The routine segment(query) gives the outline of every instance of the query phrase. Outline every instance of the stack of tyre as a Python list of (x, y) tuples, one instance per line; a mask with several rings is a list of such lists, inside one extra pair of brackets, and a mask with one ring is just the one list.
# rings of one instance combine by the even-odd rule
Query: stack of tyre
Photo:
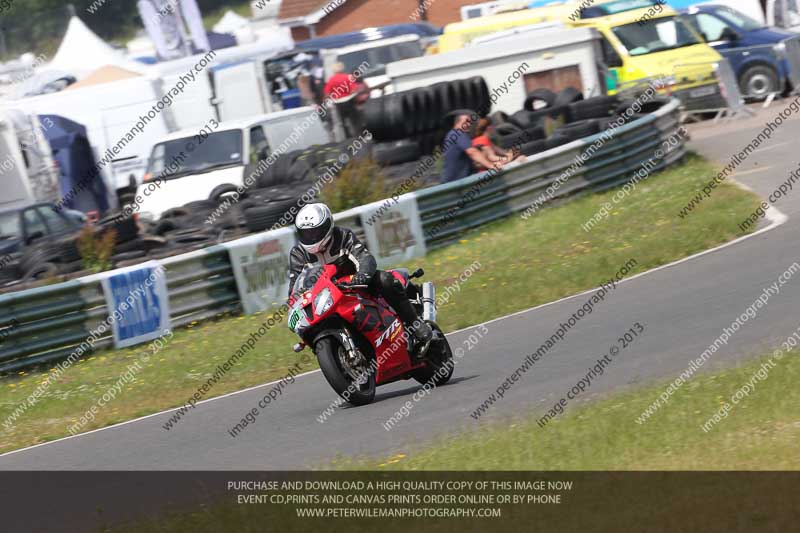
[(19, 281), (28, 282), (81, 270), (81, 259), (76, 242), (76, 237), (72, 236), (54, 240), (42, 240), (24, 248), (22, 252), (13, 254), (0, 272), (0, 286)]
[(424, 155), (430, 155), (441, 142), (449, 126), (446, 122), (447, 115), (457, 109), (470, 109), (483, 116), (487, 115), (491, 108), (490, 92), (483, 77), (474, 77), (469, 79), (441, 82), (428, 87), (409, 90), (371, 99), (366, 102), (363, 109), (363, 121), (365, 129), (371, 132), (376, 142), (371, 155), (379, 165), (389, 166), (417, 160)]
[[(495, 113), (490, 117), (495, 128), (492, 140), (499, 147), (505, 149), (518, 148), (522, 154), (530, 156), (604, 131), (631, 107), (632, 100), (622, 99), (617, 96), (600, 96), (584, 99), (583, 94), (575, 88), (566, 88), (558, 93), (545, 89), (538, 89), (531, 92), (526, 99), (523, 109), (510, 115), (501, 112)], [(642, 104), (640, 112), (629, 117), (629, 121), (656, 110), (667, 102), (662, 99), (654, 99)]]

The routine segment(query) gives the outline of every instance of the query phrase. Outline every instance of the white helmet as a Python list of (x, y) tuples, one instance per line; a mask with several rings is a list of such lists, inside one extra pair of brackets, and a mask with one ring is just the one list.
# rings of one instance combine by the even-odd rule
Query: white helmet
[(305, 205), (298, 213), (295, 220), (295, 224), (297, 231), (300, 243), (306, 251), (312, 254), (317, 254), (328, 246), (331, 240), (334, 226), (331, 210), (325, 204), (319, 203)]

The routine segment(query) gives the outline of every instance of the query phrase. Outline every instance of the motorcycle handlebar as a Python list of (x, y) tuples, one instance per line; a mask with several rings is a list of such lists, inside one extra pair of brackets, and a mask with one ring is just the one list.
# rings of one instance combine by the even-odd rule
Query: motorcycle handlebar
[(370, 286), (366, 285), (356, 285), (346, 284), (342, 283), (344, 284), (336, 284), (336, 287), (341, 290), (344, 291), (360, 290), (364, 290), (368, 288)]

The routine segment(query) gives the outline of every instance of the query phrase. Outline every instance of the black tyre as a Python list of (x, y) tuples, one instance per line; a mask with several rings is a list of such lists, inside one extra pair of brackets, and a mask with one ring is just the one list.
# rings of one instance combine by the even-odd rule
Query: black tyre
[(459, 95), (457, 93), (456, 87), (450, 82), (440, 82), (430, 87), (438, 93), (438, 97), (441, 107), (440, 117), (446, 115), (457, 108)]
[(198, 213), (202, 213), (209, 212), (215, 210), (218, 206), (217, 202), (209, 200), (200, 200), (196, 201), (189, 202), (182, 207), (192, 215), (197, 215)]
[(284, 184), (291, 183), (291, 171), (293, 162), (291, 158), (287, 157), (287, 155), (280, 155), (275, 161), (273, 166), (275, 167), (274, 171), (276, 184)]
[(505, 150), (520, 146), (533, 140), (525, 131), (519, 131), (509, 135), (498, 135), (496, 138), (496, 142), (497, 146)]
[(775, 70), (770, 67), (763, 65), (756, 65), (749, 68), (740, 76), (739, 81), (740, 90), (743, 96), (760, 100), (767, 98), (770, 94), (780, 92), (780, 80)]
[(539, 140), (544, 140), (546, 137), (545, 127), (538, 125), (525, 129), (524, 131), (526, 134), (526, 142), (531, 142)]
[(421, 150), (418, 142), (407, 139), (391, 143), (383, 143), (374, 145), (373, 150), (373, 157), (376, 163), (383, 166), (395, 165), (418, 160), (421, 156)]
[(551, 107), (555, 104), (557, 96), (553, 91), (543, 88), (539, 88), (529, 93), (524, 103), (523, 109), (529, 111), (537, 111), (546, 108)]
[(561, 146), (569, 143), (575, 140), (563, 134), (559, 133), (551, 135), (545, 142), (547, 150)]
[(81, 259), (81, 255), (77, 245), (77, 236), (67, 237), (55, 241), (54, 245), (59, 251), (59, 258), (61, 263), (70, 263), (82, 260)]
[(0, 270), (0, 286), (16, 281), (22, 277), (19, 266), (20, 265), (19, 260), (20, 254), (16, 253), (9, 256), (5, 261), (5, 265)]
[(527, 110), (523, 110), (515, 113), (509, 117), (509, 122), (513, 124), (523, 130), (538, 124), (538, 119), (535, 123), (532, 118), (533, 113)]
[(530, 112), (528, 116), (531, 123), (541, 125), (548, 119), (566, 122), (570, 122), (572, 118), (568, 106), (560, 106), (556, 107), (552, 107), (532, 112)]
[(156, 225), (152, 232), (156, 235), (163, 236), (169, 232), (179, 230), (184, 228), (185, 226), (182, 224), (180, 219), (170, 218), (164, 219), (162, 218)]
[(431, 87), (427, 87), (421, 90), (427, 95), (430, 112), (427, 129), (437, 128), (439, 125), (439, 118), (444, 115), (442, 101), (440, 92)]
[(314, 350), (323, 374), (329, 384), (342, 399), (355, 406), (366, 405), (373, 402), (375, 394), (375, 375), (374, 371), (362, 373), (363, 378), (360, 383), (353, 379), (343, 368), (342, 360), (346, 357), (344, 348), (338, 341), (331, 337), (325, 337), (316, 343)]
[(137, 250), (133, 251), (125, 252), (117, 254), (112, 257), (112, 260), (115, 265), (125, 261), (129, 261), (137, 259), (145, 258), (147, 254), (142, 250)]
[(513, 135), (521, 132), (523, 128), (513, 123), (509, 123), (503, 124), (495, 128), (495, 133), (500, 136), (504, 136)]
[(429, 324), (434, 331), (434, 335), (438, 340), (432, 344), (426, 357), (429, 361), (429, 365), (412, 373), (412, 377), (422, 385), (429, 383), (435, 386), (440, 386), (446, 384), (450, 379), (454, 371), (455, 363), (451, 348), (446, 337), (439, 327), (434, 323)]
[(572, 87), (568, 87), (559, 92), (553, 104), (553, 107), (566, 106), (573, 103), (584, 99), (583, 94), (578, 90)]
[(133, 216), (129, 216), (119, 219), (115, 218), (120, 214), (108, 216), (99, 222), (100, 227), (112, 228), (117, 232), (116, 241), (118, 243), (122, 243), (137, 238), (139, 230), (137, 222)]
[(608, 117), (614, 113), (619, 105), (619, 99), (612, 96), (604, 96), (600, 97), (596, 97), (581, 101), (575, 102), (569, 105), (571, 117), (573, 121), (577, 121), (591, 119)]
[(490, 92), (487, 84), (484, 78), (479, 75), (468, 80), (471, 87), (471, 92), (473, 100), (472, 108), (481, 116), (484, 117), (488, 115), (491, 110), (492, 105), (490, 97)]
[(40, 266), (46, 263), (56, 263), (60, 261), (60, 251), (57, 247), (46, 243), (39, 243), (25, 249), (20, 258), (19, 265), (20, 272), (23, 273), (23, 277), (27, 279), (30, 273), (35, 270)]
[(385, 115), (385, 103), (387, 98), (369, 98), (364, 104), (362, 110), (362, 115), (364, 123), (364, 127), (371, 132), (378, 138), (382, 138), (384, 133), (386, 116)]
[(238, 190), (237, 186), (232, 184), (222, 184), (215, 187), (209, 195), (209, 200), (215, 203), (219, 203), (222, 199), (223, 194), (224, 195), (239, 191)]
[[(646, 115), (657, 111), (669, 101), (666, 99), (660, 98), (656, 98), (639, 104), (639, 109), (636, 114)], [(617, 106), (615, 114), (621, 115), (625, 115), (634, 103), (634, 100), (624, 100)]]
[(313, 174), (314, 167), (310, 165), (307, 159), (298, 159), (293, 164), (290, 170), (291, 183), (302, 183), (310, 180)]
[(592, 119), (575, 122), (562, 126), (555, 131), (554, 134), (559, 134), (574, 140), (579, 139), (593, 135), (600, 131), (600, 121), (597, 119)]
[(536, 140), (531, 142), (523, 144), (520, 148), (520, 151), (523, 155), (530, 156), (546, 151), (548, 147), (546, 140)]
[(191, 211), (184, 208), (172, 208), (163, 212), (159, 220), (182, 219), (191, 215)]
[(28, 282), (45, 279), (56, 276), (60, 273), (59, 267), (57, 264), (50, 262), (45, 262), (30, 267), (25, 273), (23, 277), (23, 282)]
[(497, 111), (489, 116), (489, 119), (494, 126), (496, 127), (509, 122), (509, 115), (501, 111)]
[(288, 223), (292, 223), (291, 216), (284, 217), (285, 213), (291, 215), (290, 208), (298, 203), (293, 199), (289, 199), (282, 198), (264, 205), (247, 208), (244, 212), (245, 223), (247, 228), (250, 232), (260, 232), (271, 228), (276, 225), (284, 218)]

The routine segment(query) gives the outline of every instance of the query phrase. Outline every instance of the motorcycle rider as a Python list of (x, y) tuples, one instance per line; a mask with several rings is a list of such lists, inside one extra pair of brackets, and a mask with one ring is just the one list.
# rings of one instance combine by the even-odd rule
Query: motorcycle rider
[[(389, 303), (415, 341), (416, 347), (423, 347), (432, 340), (432, 330), (428, 324), (420, 318), (409, 300), (405, 287), (391, 273), (377, 269), (377, 262), (367, 249), (358, 239), (352, 230), (335, 226), (331, 211), (324, 203), (313, 203), (304, 206), (298, 213), (295, 220), (295, 225), (300, 243), (291, 250), (289, 262), (289, 291), (290, 297), (295, 281), (306, 265), (319, 263), (336, 265), (338, 276), (354, 275), (350, 285), (367, 285), (370, 293), (381, 296)], [(414, 350), (418, 355), (421, 350)]]

